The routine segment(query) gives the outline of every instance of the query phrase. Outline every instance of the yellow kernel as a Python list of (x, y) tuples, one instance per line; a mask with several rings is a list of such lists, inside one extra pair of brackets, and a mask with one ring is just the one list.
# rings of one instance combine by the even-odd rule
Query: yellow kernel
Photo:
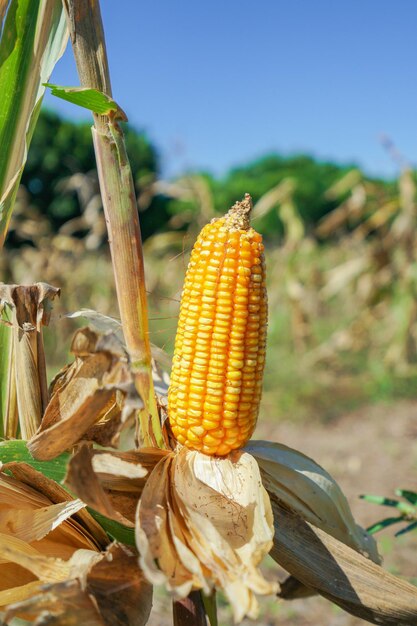
[(187, 440), (194, 443), (198, 443), (201, 441), (201, 437), (194, 433), (193, 430), (189, 430), (187, 433)]
[(219, 445), (216, 450), (216, 454), (220, 456), (227, 455), (231, 450), (230, 446), (227, 444), (223, 443)]
[(217, 437), (213, 436), (210, 434), (206, 434), (203, 441), (204, 445), (211, 446), (216, 446), (220, 444), (221, 442), (221, 437)]
[(203, 419), (201, 424), (203, 428), (207, 431), (209, 431), (218, 428), (219, 424), (219, 421), (215, 421), (204, 419)]
[(205, 430), (202, 426), (194, 426), (189, 430), (193, 433), (200, 438), (205, 435), (206, 431)]

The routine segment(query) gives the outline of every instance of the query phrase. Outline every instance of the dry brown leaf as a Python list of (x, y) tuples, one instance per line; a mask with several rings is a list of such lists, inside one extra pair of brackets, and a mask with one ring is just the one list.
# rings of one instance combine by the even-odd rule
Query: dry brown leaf
[(138, 500), (142, 492), (149, 473), (162, 457), (166, 456), (169, 452), (151, 448), (122, 452), (92, 450), (87, 445), (82, 445), (69, 462), (65, 483), (83, 502), (103, 515), (127, 526), (134, 527), (135, 517)]
[(417, 588), (385, 571), (379, 566), (325, 532), (309, 523), (283, 503), (275, 494), (270, 492), (275, 528), (274, 546), (271, 555), (275, 560), (305, 586), (312, 588), (350, 613), (370, 622), (384, 626), (417, 626)]
[(74, 551), (71, 557), (68, 561), (58, 558), (45, 556), (27, 542), (11, 535), (0, 533), (0, 559), (14, 563), (29, 571), (36, 577), (44, 582), (58, 582), (69, 579), (85, 577), (91, 566), (101, 558), (101, 554), (91, 550), (82, 549)]
[[(13, 462), (4, 466), (15, 475), (13, 477), (0, 472), (0, 606), (18, 603), (8, 609), (7, 620), (17, 615), (43, 625), (45, 619), (50, 623), (86, 624), (91, 615), (92, 623), (113, 626), (145, 626), (152, 603), (152, 587), (145, 581), (138, 564), (137, 551), (113, 543), (105, 553), (98, 548), (102, 533), (107, 537), (101, 527), (97, 539), (94, 535), (95, 523), (86, 511), (79, 509), (85, 506), (80, 500), (73, 500), (63, 488), (24, 463)], [(127, 461), (116, 457), (115, 466), (121, 476), (127, 475)], [(132, 464), (137, 479), (148, 471)], [(111, 469), (110, 459), (104, 457), (102, 463), (103, 469)], [(155, 458), (155, 452), (150, 450), (150, 457)], [(18, 480), (17, 475), (24, 479), (25, 483)]]
[(0, 284), (0, 313), (4, 309), (10, 322), (13, 339), (10, 346), (9, 362), (10, 366), (10, 374), (7, 403), (8, 411), (4, 419), (4, 431), (8, 438), (16, 437), (18, 424), (23, 438), (28, 439), (35, 433), (40, 423), (48, 398), (45, 359), (42, 332), (42, 326), (49, 323), (51, 303), (55, 297), (59, 294), (60, 290), (44, 283), (39, 283), (30, 286), (8, 285)]
[(82, 626), (106, 626), (106, 623), (100, 615), (96, 605), (94, 599), (82, 590), (78, 581), (75, 580), (53, 585), (44, 585), (41, 592), (25, 601), (9, 606), (3, 621), (5, 626), (12, 624), (12, 620), (16, 617), (32, 622), (37, 626)]
[[(138, 566), (136, 552), (114, 543), (105, 554), (101, 554), (99, 559), (86, 574), (84, 582), (73, 580), (60, 583), (39, 586), (36, 582), (31, 585), (34, 592), (42, 592), (27, 600), (8, 607), (4, 624), (8, 624), (13, 617), (18, 616), (41, 625), (47, 619), (48, 624), (75, 626), (90, 624), (94, 626), (145, 626), (152, 606), (152, 588), (145, 580)], [(21, 591), (22, 596), (31, 590), (27, 584)]]
[(105, 557), (92, 568), (87, 578), (87, 590), (93, 595), (104, 618), (105, 623), (111, 626), (144, 626), (148, 620), (152, 605), (152, 587), (146, 580), (138, 565), (137, 552), (118, 544), (113, 544), (108, 550)]
[[(19, 481), (17, 490), (13, 494), (14, 503), (17, 507), (17, 499), (22, 490), (24, 494), (20, 496), (20, 500), (22, 507), (27, 505), (30, 497), (34, 498), (35, 506), (44, 506), (52, 503), (57, 504), (64, 502), (70, 502), (74, 499), (63, 487), (47, 477), (26, 463), (20, 462), (9, 462), (2, 467), (12, 472), (14, 477)], [(81, 533), (89, 543), (82, 547), (93, 547), (97, 549), (104, 549), (109, 543), (108, 536), (102, 528), (94, 519), (86, 509), (81, 509), (69, 519), (65, 526), (61, 526), (61, 531), (75, 533), (78, 537)], [(4, 480), (8, 481), (8, 477), (1, 475), (0, 488)], [(0, 491), (4, 503), (5, 491)], [(69, 526), (68, 531), (65, 527)]]
[[(44, 413), (40, 428), (28, 443), (28, 447), (35, 458), (42, 460), (48, 460), (71, 448), (81, 441), (91, 441), (105, 447), (117, 447), (121, 432), (129, 424), (138, 426), (137, 416), (143, 407), (143, 403), (137, 391), (126, 349), (120, 335), (120, 329), (101, 333), (88, 328), (76, 330), (72, 340), (71, 350), (75, 357), (74, 362), (65, 368), (55, 377), (51, 386), (51, 397)], [(155, 360), (152, 365), (154, 384), (159, 405), (163, 406), (168, 387), (166, 377), (159, 369)], [(111, 320), (110, 328), (117, 322)]]
[(82, 445), (75, 455), (71, 459), (68, 466), (65, 482), (69, 489), (85, 502), (89, 506), (103, 515), (127, 526), (133, 527), (133, 524), (120, 513), (113, 505), (94, 472), (92, 464), (92, 456), (88, 446)]
[(262, 485), (258, 467), (255, 460), (248, 453), (238, 452), (226, 458), (214, 458), (184, 448), (160, 461), (146, 483), (138, 509), (136, 532), (137, 543), (141, 557), (141, 566), (148, 579), (155, 584), (162, 583), (178, 598), (184, 597), (194, 588), (209, 593), (215, 585), (223, 589), (233, 607), (235, 620), (239, 621), (246, 615), (254, 617), (257, 613), (257, 602), (254, 594), (274, 593), (277, 587), (263, 578), (258, 569), (261, 560), (268, 552), (272, 544), (272, 514), (267, 494)]
[(81, 362), (77, 361), (75, 365), (76, 371), (66, 387), (62, 387), (52, 398), (46, 409), (41, 427), (37, 434), (28, 442), (28, 447), (33, 456), (38, 459), (45, 460), (51, 459), (75, 445), (92, 425), (103, 417), (115, 402), (115, 394), (113, 390), (101, 388), (101, 383), (104, 372), (111, 366), (111, 358), (106, 355), (95, 355)]
[(38, 541), (61, 524), (65, 520), (85, 506), (85, 504), (79, 500), (47, 506), (36, 510), (28, 509), (18, 509), (14, 508), (6, 511), (0, 511), (0, 529), (6, 528), (9, 533), (18, 538), (28, 542)]
[[(14, 564), (10, 564), (15, 566), (15, 577), (14, 582), (10, 581), (4, 590), (0, 592), (0, 607), (2, 607), (19, 602), (23, 601), (35, 595), (40, 592), (45, 583), (38, 580), (33, 580), (25, 584), (24, 585), (22, 579), (19, 575), (23, 569), (23, 568)], [(21, 584), (17, 587), (10, 586), (14, 584), (18, 579)]]
[(73, 338), (71, 348), (76, 360), (55, 379), (51, 398), (46, 408), (39, 431), (28, 443), (28, 447), (35, 458), (47, 460), (74, 446), (81, 439), (96, 441), (102, 445), (114, 445), (121, 430), (129, 418), (142, 404), (135, 390), (128, 364), (127, 356), (117, 337), (113, 334), (101, 335), (88, 328), (77, 330)]
[(112, 451), (106, 452), (98, 450), (91, 450), (92, 462), (92, 466), (102, 486), (107, 489), (115, 491), (133, 491), (141, 493), (146, 482), (148, 476), (160, 460), (169, 453), (165, 450), (154, 448), (141, 448), (141, 449), (122, 452)]

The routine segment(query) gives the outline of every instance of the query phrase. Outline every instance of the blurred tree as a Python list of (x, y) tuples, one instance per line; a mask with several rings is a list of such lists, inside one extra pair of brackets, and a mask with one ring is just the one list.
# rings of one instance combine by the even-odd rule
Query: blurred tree
[[(270, 154), (243, 166), (232, 169), (223, 177), (215, 178), (208, 173), (187, 176), (173, 183), (157, 183), (159, 161), (157, 152), (145, 135), (127, 126), (126, 130), (126, 142), (138, 196), (142, 233), (144, 239), (159, 231), (169, 228), (182, 230), (197, 219), (196, 212), (201, 211), (201, 199), (197, 191), (203, 186), (207, 197), (216, 212), (221, 213), (247, 192), (251, 194), (255, 203), (265, 194), (284, 181), (292, 181), (293, 189), (291, 198), (294, 208), (310, 232), (322, 217), (334, 209), (344, 198), (329, 196), (326, 192), (331, 186), (344, 177), (355, 166), (349, 165), (343, 166), (328, 162), (320, 162), (309, 156), (301, 155), (286, 157), (275, 154)], [(76, 173), (89, 174), (94, 184), (96, 179), (95, 161), (92, 143), (90, 122), (76, 123), (47, 110), (42, 110), (32, 142), (21, 183), (27, 190), (27, 202), (49, 221), (52, 232), (56, 232), (64, 223), (81, 215), (80, 194), (70, 185), (65, 185), (65, 181)], [(278, 209), (272, 207), (257, 221), (257, 228), (267, 236), (273, 237), (284, 232)], [(374, 180), (374, 194), (384, 193), (389, 185), (385, 181)], [(8, 245), (16, 245), (20, 241), (12, 231)]]
[[(29, 194), (28, 200), (40, 213), (48, 218), (54, 232), (67, 221), (80, 215), (81, 209), (78, 194), (74, 191), (62, 191), (62, 183), (72, 175), (78, 173), (91, 173), (95, 176), (96, 167), (91, 134), (91, 123), (76, 123), (48, 110), (43, 110), (40, 115), (28, 156), (27, 162), (21, 182)], [(128, 126), (125, 130), (127, 147), (140, 204), (141, 193), (147, 197), (147, 190), (158, 174), (158, 154), (145, 135)], [(145, 209), (142, 224), (144, 239), (151, 234), (168, 219), (166, 199), (157, 196), (143, 202), (141, 208)]]
[[(311, 157), (303, 155), (284, 157), (272, 153), (243, 167), (233, 169), (223, 180), (216, 183), (216, 209), (220, 205), (227, 206), (234, 202), (233, 198), (239, 197), (246, 191), (251, 194), (256, 203), (261, 196), (285, 179), (294, 179), (294, 192), (293, 199), (299, 213), (308, 227), (314, 225), (324, 215), (336, 206), (335, 202), (327, 200), (325, 196), (326, 189), (336, 180), (352, 168), (352, 166), (341, 166), (331, 163), (323, 163), (315, 160)], [(273, 234), (282, 230), (282, 226), (277, 211), (270, 211), (257, 226), (266, 234)]]

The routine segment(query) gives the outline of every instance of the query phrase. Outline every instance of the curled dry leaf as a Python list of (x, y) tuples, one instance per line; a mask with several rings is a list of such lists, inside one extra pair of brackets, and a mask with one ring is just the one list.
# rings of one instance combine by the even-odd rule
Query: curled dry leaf
[(46, 615), (48, 624), (59, 626), (73, 626), (77, 625), (88, 626), (145, 626), (148, 620), (152, 604), (152, 588), (145, 580), (137, 564), (137, 555), (123, 546), (113, 544), (89, 570), (83, 584), (77, 579), (47, 585), (43, 584), (36, 595), (8, 607), (3, 623), (7, 625), (16, 616), (40, 625), (45, 623)]
[(113, 333), (102, 335), (85, 327), (77, 331), (73, 338), (71, 349), (76, 360), (55, 379), (51, 398), (46, 408), (39, 431), (28, 443), (28, 447), (35, 458), (43, 460), (51, 459), (73, 446), (82, 439), (96, 441), (102, 445), (116, 445), (119, 434), (126, 422), (142, 404), (135, 390), (126, 354), (117, 336)]
[[(76, 559), (75, 554), (82, 554), (85, 561), (89, 563), (100, 554), (100, 544), (87, 528), (83, 527), (80, 517), (75, 519), (74, 515), (79, 516), (85, 505), (81, 501), (72, 499), (68, 495), (59, 502), (54, 502), (35, 488), (13, 477), (0, 472), (0, 606), (32, 595), (45, 582), (54, 582), (62, 580), (82, 571), (79, 560), (74, 567), (70, 559)], [(12, 471), (14, 467), (21, 464), (13, 463), (7, 468)]]
[(268, 594), (276, 592), (277, 584), (266, 582), (257, 566), (271, 548), (273, 533), (273, 520), (268, 496), (262, 485), (257, 462), (246, 452), (237, 452), (225, 458), (210, 457), (183, 447), (177, 454), (171, 453), (160, 461), (148, 479), (138, 507), (136, 529), (137, 544), (141, 555), (140, 562), (145, 575), (154, 584), (165, 584), (176, 598), (184, 598), (193, 589), (201, 589), (207, 594), (216, 586), (221, 587), (232, 604), (235, 620), (239, 621), (246, 615), (256, 617), (258, 605), (254, 594)]
[(152, 605), (152, 587), (146, 580), (138, 565), (137, 552), (118, 544), (112, 544), (103, 559), (93, 567), (87, 578), (87, 591), (93, 595), (104, 618), (105, 623), (111, 626), (144, 626), (148, 620)]
[[(71, 319), (82, 318), (88, 320), (89, 327), (98, 332), (104, 334), (113, 333), (126, 351), (121, 321), (91, 309), (81, 309), (65, 316)], [(156, 381), (158, 385), (155, 389), (156, 393), (166, 394), (168, 389), (169, 378), (166, 372), (171, 368), (171, 360), (167, 353), (157, 346), (151, 343), (151, 350), (153, 362), (152, 365), (154, 373), (154, 384)]]
[[(7, 624), (16, 615), (40, 624), (46, 613), (50, 624), (86, 624), (143, 626), (148, 618), (152, 601), (152, 587), (145, 581), (139, 566), (136, 552), (114, 543), (104, 553), (101, 546), (108, 545), (108, 537), (84, 508), (86, 504), (72, 498), (62, 487), (24, 463), (12, 462), (2, 467), (13, 473), (12, 477), (0, 472), (0, 607), (6, 607), (7, 611), (3, 623)], [(126, 467), (119, 462), (119, 473), (126, 472)], [(103, 467), (108, 470), (108, 460)]]
[(19, 426), (23, 438), (30, 438), (36, 431), (39, 426), (48, 398), (45, 359), (42, 332), (42, 326), (49, 323), (51, 304), (54, 299), (61, 291), (45, 283), (38, 283), (30, 286), (8, 285), (0, 284), (0, 322), (3, 326), (2, 330), (4, 337), (3, 352), (0, 356), (0, 387), (4, 396), (0, 401), (0, 420), (3, 424), (4, 432), (1, 434), (7, 438), (16, 438)]
[[(11, 472), (14, 478), (20, 482), (20, 488), (23, 484), (37, 491), (37, 497), (44, 496), (46, 503), (50, 503), (57, 504), (65, 502), (73, 502), (73, 497), (63, 487), (26, 463), (22, 462), (10, 462), (3, 465), (3, 469)], [(98, 549), (103, 549), (107, 547), (109, 540), (106, 533), (85, 508), (82, 508), (76, 513), (68, 521), (82, 531), (82, 533), (88, 537)]]
[(38, 593), (22, 601), (10, 605), (1, 622), (6, 626), (12, 625), (15, 618), (24, 619), (29, 622), (34, 622), (36, 626), (42, 626), (46, 623), (51, 626), (74, 626), (79, 623), (85, 626), (106, 626), (92, 597), (82, 589), (78, 581), (73, 580), (50, 585), (43, 585), (37, 589)]
[(311, 459), (303, 454), (282, 444), (263, 441), (252, 441), (244, 448), (257, 459), (260, 468), (263, 483), (269, 494), (275, 496), (297, 513), (304, 519), (377, 563), (380, 561), (375, 541), (366, 531), (356, 524), (346, 498), (338, 485), (329, 473)]
[(129, 527), (134, 527), (135, 516), (138, 500), (143, 490), (148, 474), (152, 470), (162, 457), (170, 453), (157, 449), (145, 449), (120, 452), (92, 450), (87, 445), (82, 445), (69, 462), (65, 483), (83, 502), (103, 515)]

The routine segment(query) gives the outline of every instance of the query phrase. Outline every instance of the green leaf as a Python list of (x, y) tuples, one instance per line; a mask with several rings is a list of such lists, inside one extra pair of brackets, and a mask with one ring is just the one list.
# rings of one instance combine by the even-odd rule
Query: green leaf
[(203, 602), (207, 617), (208, 617), (210, 626), (218, 626), (217, 612), (216, 599), (216, 594), (215, 590), (208, 596), (201, 592)]
[(361, 495), (360, 498), (372, 503), (380, 505), (393, 507), (397, 508), (400, 503), (398, 500), (391, 499), (381, 496), (371, 495), (365, 494), (367, 495)]
[(134, 530), (106, 517), (92, 509), (88, 506), (88, 511), (107, 533), (110, 537), (127, 545), (135, 546), (135, 534)]
[(10, 384), (12, 351), (12, 328), (6, 324), (11, 322), (8, 310), (5, 307), (1, 313), (0, 311), (0, 437), (5, 437), (4, 426), (9, 410), (9, 398), (11, 389)]
[[(397, 509), (404, 516), (408, 516), (412, 515), (416, 512), (414, 507), (407, 502), (401, 502), (397, 500), (392, 499), (380, 496), (368, 495), (362, 495), (361, 498), (371, 503), (386, 506), (393, 507)], [(397, 489), (396, 494), (398, 495), (402, 495)], [(406, 492), (411, 494), (413, 492)]]
[(375, 523), (366, 529), (369, 534), (373, 534), (387, 527), (399, 522), (402, 522), (404, 518), (401, 516), (399, 517), (391, 518), (387, 518)]
[(113, 114), (114, 119), (118, 119), (123, 121), (127, 121), (127, 117), (125, 113), (113, 99), (97, 89), (78, 87), (67, 87), (44, 83), (44, 86), (51, 88), (51, 93), (55, 96), (92, 111), (97, 114), (102, 115), (108, 115)]
[(29, 464), (35, 469), (56, 482), (61, 484), (65, 477), (70, 456), (67, 452), (49, 461), (39, 461), (33, 458), (26, 446), (26, 441), (22, 440), (12, 440), (0, 442), (0, 463), (17, 462), (24, 462)]
[(10, 0), (6, 15), (0, 27), (1, 32), (0, 47), (0, 142), (1, 149), (0, 170), (0, 250), (4, 243), (28, 149), (39, 113), (44, 91), (43, 82), (48, 80), (56, 63), (65, 50), (68, 37), (64, 13), (61, 0)]
[(404, 534), (417, 528), (417, 520), (416, 520), (401, 530), (396, 533), (395, 536), (397, 537)]
[(395, 492), (398, 496), (402, 497), (412, 504), (417, 506), (417, 493), (411, 491), (399, 489), (398, 488)]

